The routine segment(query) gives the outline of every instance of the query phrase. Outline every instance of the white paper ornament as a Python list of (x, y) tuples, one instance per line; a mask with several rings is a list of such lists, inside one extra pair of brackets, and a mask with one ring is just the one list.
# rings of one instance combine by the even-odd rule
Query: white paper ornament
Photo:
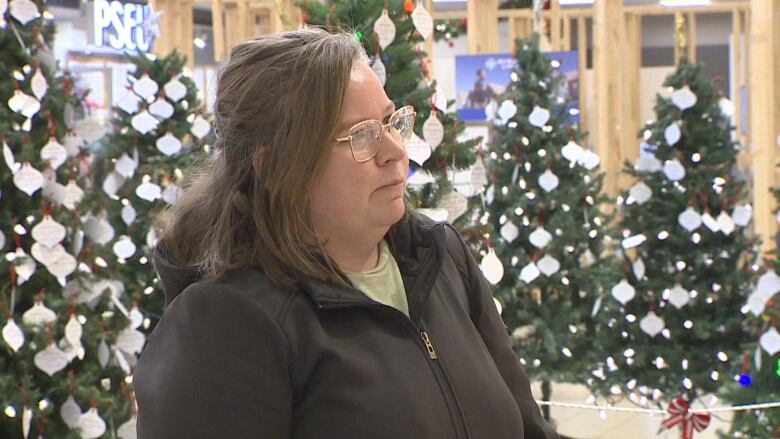
[(427, 159), (431, 157), (432, 151), (430, 145), (413, 133), (410, 139), (405, 145), (409, 159), (421, 166), (422, 166)]
[(55, 313), (38, 300), (34, 305), (23, 314), (22, 319), (25, 324), (37, 326), (44, 326), (55, 321), (57, 317)]
[(124, 423), (118, 428), (117, 433), (119, 439), (137, 439), (137, 418), (132, 415), (131, 419)]
[(133, 222), (136, 217), (136, 211), (132, 205), (128, 203), (128, 204), (123, 207), (120, 214), (122, 219), (125, 224), (129, 226)]
[(102, 368), (105, 368), (108, 363), (110, 356), (110, 352), (107, 344), (105, 340), (106, 339), (102, 339), (98, 346), (98, 361)]
[(132, 92), (128, 90), (129, 91), (122, 96), (117, 103), (117, 106), (122, 110), (131, 115), (136, 114), (140, 108), (140, 106), (142, 99)]
[(46, 145), (41, 149), (40, 154), (42, 160), (48, 161), (50, 166), (55, 170), (64, 163), (68, 156), (68, 152), (63, 145), (59, 143), (55, 137), (50, 137), (50, 138)]
[(52, 264), (64, 254), (67, 253), (64, 247), (60, 244), (56, 244), (53, 246), (49, 247), (36, 242), (31, 247), (31, 255), (38, 261), (44, 265)]
[(387, 9), (383, 9), (381, 14), (374, 24), (373, 29), (377, 35), (380, 45), (383, 50), (392, 43), (395, 38), (396, 32), (396, 28), (393, 22), (389, 17), (388, 11)]
[(18, 351), (24, 343), (25, 340), (23, 332), (11, 316), (3, 327), (2, 332), (2, 336), (7, 345), (15, 352), (19, 352)]
[(680, 180), (685, 177), (686, 173), (684, 166), (676, 159), (667, 160), (664, 165), (663, 171), (667, 178), (672, 181), (676, 181)]
[(136, 355), (141, 353), (146, 340), (143, 333), (131, 327), (127, 327), (117, 335), (116, 346), (123, 351), (127, 353)]
[(702, 222), (706, 226), (714, 233), (718, 232), (720, 230), (720, 226), (718, 222), (707, 212), (701, 215)]
[(12, 0), (9, 6), (9, 10), (12, 17), (13, 17), (23, 25), (27, 25), (30, 21), (41, 16), (37, 6), (34, 2), (27, 0)]
[(67, 233), (64, 226), (51, 218), (49, 215), (45, 215), (41, 221), (33, 227), (31, 232), (33, 239), (42, 244), (50, 247), (58, 243), (64, 239)]
[(114, 170), (124, 177), (128, 178), (132, 176), (134, 172), (137, 167), (137, 163), (125, 153), (123, 152), (119, 159), (115, 162)]
[(66, 252), (53, 262), (47, 265), (46, 266), (47, 270), (53, 275), (58, 278), (64, 278), (74, 272), (77, 267), (78, 262), (73, 256)]
[(546, 230), (543, 227), (539, 226), (529, 235), (529, 240), (531, 244), (538, 248), (543, 248), (552, 241), (552, 235)]
[(559, 183), (559, 178), (548, 168), (544, 173), (539, 176), (538, 181), (539, 186), (546, 192), (548, 193), (552, 191), (558, 187)]
[(611, 295), (622, 304), (624, 305), (630, 301), (635, 297), (635, 288), (625, 279), (623, 279), (611, 289)]
[(780, 332), (779, 334), (774, 326), (773, 326), (760, 337), (759, 342), (761, 346), (770, 356), (774, 356), (780, 349)]
[(519, 230), (515, 224), (511, 221), (507, 221), (500, 229), (500, 234), (503, 239), (508, 243), (513, 242), (519, 235)]
[(584, 167), (588, 170), (592, 170), (599, 166), (600, 162), (600, 157), (594, 152), (590, 150), (584, 150), (578, 161), (579, 164)]
[(73, 395), (69, 395), (64, 404), (60, 408), (60, 415), (63, 420), (68, 427), (72, 429), (76, 427), (80, 418), (82, 414), (81, 409), (75, 400)]
[(752, 208), (750, 204), (742, 204), (734, 207), (732, 211), (731, 216), (735, 224), (738, 226), (744, 227), (748, 225), (752, 217)]
[(20, 169), (13, 177), (14, 184), (22, 191), (26, 193), (28, 196), (32, 196), (37, 190), (43, 187), (44, 181), (43, 174), (32, 166), (28, 161), (22, 164)]
[(735, 230), (736, 226), (734, 221), (729, 214), (725, 211), (721, 211), (717, 218), (718, 225), (720, 230), (723, 234), (727, 236), (731, 234)]
[(52, 376), (66, 367), (68, 363), (68, 360), (64, 352), (51, 342), (45, 349), (37, 353), (34, 358), (34, 364), (41, 370), (50, 376)]
[(160, 186), (154, 183), (150, 182), (145, 182), (138, 186), (135, 191), (136, 195), (141, 198), (150, 202), (154, 201), (160, 198), (162, 193)]
[(158, 117), (164, 120), (169, 119), (174, 113), (174, 108), (167, 100), (162, 97), (158, 97), (149, 107), (149, 112), (153, 115)]
[(691, 232), (701, 226), (702, 222), (701, 215), (689, 206), (683, 212), (678, 215), (678, 223), (685, 229), (689, 232)]
[(652, 197), (652, 192), (651, 188), (644, 183), (645, 182), (640, 181), (630, 188), (629, 195), (636, 200), (637, 204), (641, 205), (647, 201)]
[(38, 68), (33, 76), (32, 76), (30, 84), (34, 96), (40, 101), (43, 99), (48, 89), (48, 84), (40, 68)]
[(534, 106), (533, 111), (529, 114), (528, 119), (530, 124), (539, 128), (541, 128), (548, 122), (550, 118), (550, 114), (549, 110), (542, 108), (538, 106)]
[(129, 237), (123, 236), (116, 241), (112, 247), (115, 254), (120, 258), (127, 259), (133, 255), (136, 250), (136, 246)]
[(681, 136), (681, 131), (679, 125), (676, 123), (671, 123), (665, 130), (664, 135), (666, 142), (669, 146), (673, 146), (680, 140)]
[(5, 162), (12, 174), (14, 174), (20, 170), (22, 165), (16, 162), (13, 152), (4, 139), (3, 141), (3, 156)]
[(156, 144), (157, 149), (167, 156), (171, 156), (177, 153), (182, 150), (182, 145), (181, 141), (177, 138), (170, 132), (169, 132), (157, 139)]
[(29, 433), (31, 428), (31, 423), (33, 416), (33, 411), (29, 406), (25, 405), (23, 409), (22, 418), (22, 427), (23, 437), (26, 439), (29, 437)]
[(133, 89), (139, 96), (145, 100), (153, 96), (158, 92), (159, 88), (158, 84), (153, 80), (152, 80), (148, 74), (144, 73), (133, 85)]
[(449, 213), (446, 209), (436, 208), (433, 209), (429, 208), (421, 208), (416, 210), (417, 212), (426, 216), (437, 222), (443, 222), (447, 220)]
[(416, 29), (424, 39), (427, 39), (433, 31), (433, 18), (423, 5), (423, 2), (419, 2), (411, 15), (413, 23)]
[(452, 191), (442, 196), (437, 207), (439, 208), (446, 209), (449, 213), (447, 221), (451, 224), (467, 211), (468, 205), (468, 200), (464, 195), (456, 191)]
[(552, 276), (559, 271), (560, 267), (559, 261), (550, 255), (548, 253), (537, 262), (537, 266), (541, 273), (548, 277)]
[(773, 270), (769, 270), (760, 277), (756, 285), (755, 293), (766, 299), (770, 299), (771, 298), (780, 291), (780, 277)]
[(146, 134), (156, 129), (159, 123), (157, 119), (149, 113), (149, 111), (145, 109), (140, 112), (131, 118), (131, 123), (132, 127), (141, 134)]
[(506, 124), (511, 118), (515, 116), (517, 112), (517, 108), (513, 101), (509, 99), (504, 100), (498, 109), (497, 114), (501, 119), (501, 124)]
[(653, 155), (649, 153), (640, 157), (635, 164), (635, 170), (638, 172), (645, 172), (649, 173), (661, 171), (662, 165), (660, 161)]
[(96, 242), (101, 245), (107, 244), (109, 242), (114, 238), (115, 232), (109, 221), (106, 220), (104, 216), (99, 217), (91, 216), (83, 223), (83, 229), (86, 234), (91, 240)]
[(503, 265), (495, 253), (494, 249), (490, 248), (487, 254), (482, 259), (480, 263), (480, 268), (484, 276), (491, 284), (495, 285), (499, 283), (503, 277), (504, 273), (504, 269)]
[(647, 315), (640, 320), (640, 329), (651, 337), (655, 337), (657, 335), (665, 328), (665, 324), (664, 320), (656, 315), (654, 311), (649, 311)]
[(167, 98), (174, 102), (177, 102), (186, 96), (187, 90), (185, 85), (179, 81), (178, 77), (174, 77), (165, 84), (163, 88), (165, 94)]
[(77, 428), (80, 432), (82, 439), (94, 439), (98, 438), (104, 434), (106, 430), (106, 426), (105, 422), (98, 413), (96, 408), (92, 407), (80, 417)]
[(488, 183), (487, 172), (483, 161), (481, 156), (478, 156), (475, 162), (470, 171), (470, 176), (472, 189), (474, 193), (480, 193), (484, 190), (484, 186)]
[(81, 201), (84, 195), (84, 191), (77, 185), (76, 181), (71, 179), (65, 187), (62, 203), (66, 208), (70, 210), (74, 210)]
[(211, 127), (208, 121), (201, 116), (197, 115), (193, 121), (189, 131), (199, 139), (203, 139), (211, 131)]
[(144, 318), (143, 314), (139, 310), (137, 305), (134, 305), (131, 309), (129, 313), (130, 327), (134, 329), (139, 328), (143, 324)]
[(578, 162), (580, 158), (584, 152), (583, 148), (578, 144), (571, 139), (561, 150), (561, 155), (569, 161), (573, 163)]
[(15, 268), (17, 276), (17, 285), (20, 285), (29, 280), (36, 270), (36, 264), (32, 257), (28, 256), (20, 246), (16, 251), (16, 257), (14, 261)]
[(386, 68), (381, 58), (382, 57), (377, 56), (371, 65), (372, 70), (377, 76), (382, 86), (386, 85), (387, 73)]
[(683, 288), (680, 284), (676, 284), (672, 289), (671, 287), (668, 301), (674, 306), (678, 309), (680, 309), (687, 304), (690, 300), (689, 292)]
[(758, 317), (764, 312), (766, 303), (766, 299), (758, 294), (753, 293), (749, 295), (748, 299), (746, 304), (754, 316)]
[(426, 142), (427, 142), (431, 149), (435, 151), (436, 147), (443, 141), (444, 129), (435, 112), (432, 111), (430, 115), (423, 125), (423, 135)]
[(735, 107), (732, 101), (724, 97), (721, 97), (718, 103), (721, 112), (725, 117), (730, 118), (734, 115)]
[(684, 85), (684, 86), (677, 90), (672, 93), (671, 97), (672, 103), (676, 106), (682, 111), (692, 107), (696, 104), (697, 100), (696, 96), (690, 89), (688, 85)]
[(96, 117), (88, 117), (79, 123), (76, 128), (77, 135), (87, 143), (91, 143), (100, 139), (106, 134), (106, 125), (101, 120)]
[(75, 314), (71, 314), (68, 322), (65, 327), (65, 338), (71, 345), (76, 346), (81, 345), (81, 338), (83, 334), (83, 329), (81, 324), (78, 320)]
[(527, 283), (530, 283), (540, 276), (541, 273), (534, 261), (532, 261), (522, 268), (520, 275), (520, 279)]
[(632, 267), (633, 272), (637, 280), (641, 280), (644, 278), (646, 271), (646, 267), (644, 262), (641, 257), (637, 257), (637, 259), (633, 262)]
[(433, 106), (438, 110), (443, 113), (448, 112), (448, 100), (443, 90), (440, 87), (435, 90), (433, 97)]
[(23, 126), (24, 130), (29, 132), (30, 128), (31, 118), (37, 114), (40, 110), (41, 106), (39, 101), (32, 96), (24, 94), (26, 98), (22, 107), (19, 112), (23, 115), (28, 119)]
[(126, 178), (116, 171), (113, 171), (108, 174), (104, 180), (102, 187), (103, 191), (111, 197), (114, 197), (119, 188), (123, 185), (126, 180)]

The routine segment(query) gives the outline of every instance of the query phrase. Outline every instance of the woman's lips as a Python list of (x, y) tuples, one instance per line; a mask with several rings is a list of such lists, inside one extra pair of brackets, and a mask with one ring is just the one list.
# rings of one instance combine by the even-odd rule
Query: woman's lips
[(382, 186), (377, 189), (378, 190), (396, 189), (403, 184), (403, 179), (399, 179)]

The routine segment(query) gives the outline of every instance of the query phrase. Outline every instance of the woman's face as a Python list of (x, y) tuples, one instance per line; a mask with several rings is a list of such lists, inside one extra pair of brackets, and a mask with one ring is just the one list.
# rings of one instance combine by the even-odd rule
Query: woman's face
[[(401, 219), (404, 213), (404, 196), (408, 166), (408, 158), (405, 146), (386, 130), (382, 130), (381, 146), (375, 157), (362, 163), (357, 162), (353, 157), (349, 141), (331, 143), (322, 174), (313, 183), (311, 194), (311, 209), (314, 225), (321, 238), (327, 239), (336, 235), (347, 236), (351, 234), (386, 229)], [(387, 124), (387, 119), (395, 110), (393, 103), (386, 95), (378, 77), (364, 61), (356, 61), (353, 68), (335, 138), (347, 137), (352, 125), (371, 118)]]

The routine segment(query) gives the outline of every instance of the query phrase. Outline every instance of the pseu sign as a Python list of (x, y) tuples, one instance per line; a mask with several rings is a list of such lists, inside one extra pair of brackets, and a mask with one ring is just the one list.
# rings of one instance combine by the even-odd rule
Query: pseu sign
[(113, 48), (118, 50), (125, 49), (146, 52), (150, 50), (153, 39), (145, 32), (144, 23), (150, 13), (150, 6), (132, 3), (122, 3), (118, 1), (94, 0), (93, 18), (94, 28), (94, 42), (97, 47), (105, 46), (106, 41)]

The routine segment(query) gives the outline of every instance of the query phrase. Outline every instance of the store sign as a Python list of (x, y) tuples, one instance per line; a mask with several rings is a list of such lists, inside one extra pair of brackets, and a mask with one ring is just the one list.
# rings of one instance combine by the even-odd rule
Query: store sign
[(145, 52), (150, 51), (152, 39), (145, 30), (150, 14), (149, 6), (135, 3), (123, 3), (118, 1), (94, 0), (94, 44), (99, 47), (107, 45), (115, 49), (137, 50)]

